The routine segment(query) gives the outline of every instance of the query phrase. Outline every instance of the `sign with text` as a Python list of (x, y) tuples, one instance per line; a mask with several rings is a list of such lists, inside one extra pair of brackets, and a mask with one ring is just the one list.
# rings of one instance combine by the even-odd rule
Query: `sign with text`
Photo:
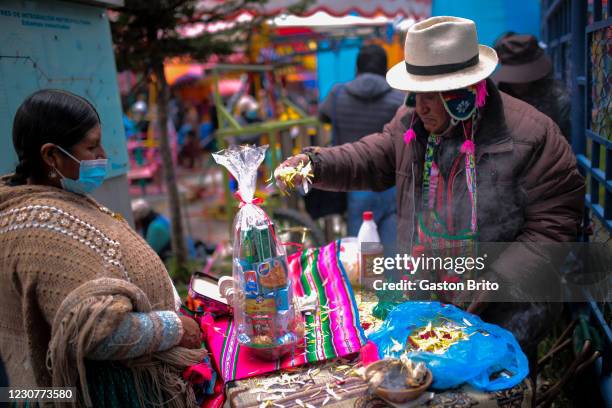
[(50, 88), (63, 89), (87, 98), (97, 109), (101, 117), (103, 144), (110, 159), (109, 178), (126, 173), (128, 169), (128, 157), (122, 121), (121, 106), (116, 76), (116, 69), (112, 46), (109, 22), (104, 8), (57, 1), (15, 1), (9, 0), (0, 4), (0, 100), (0, 174), (13, 172), (18, 161), (12, 143), (12, 123), (16, 110), (27, 96), (40, 89)]

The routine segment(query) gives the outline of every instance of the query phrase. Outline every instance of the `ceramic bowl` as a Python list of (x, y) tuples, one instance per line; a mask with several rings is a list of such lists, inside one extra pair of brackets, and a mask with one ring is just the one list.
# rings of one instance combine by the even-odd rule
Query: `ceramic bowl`
[[(373, 390), (376, 395), (390, 402), (397, 403), (404, 403), (416, 399), (427, 390), (433, 381), (433, 377), (431, 371), (427, 370), (425, 381), (423, 384), (417, 387), (409, 387), (397, 389), (386, 388), (381, 386), (378, 387)], [(386, 364), (388, 364), (388, 361), (380, 360), (369, 365), (366, 369), (365, 374), (365, 378), (369, 378), (372, 372), (373, 371), (379, 369)]]

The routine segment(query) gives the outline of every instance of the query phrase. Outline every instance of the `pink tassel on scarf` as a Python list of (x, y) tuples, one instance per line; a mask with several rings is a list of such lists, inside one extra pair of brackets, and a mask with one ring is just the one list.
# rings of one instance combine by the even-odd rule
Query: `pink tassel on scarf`
[(380, 360), (376, 344), (369, 340), (360, 350), (360, 360), (364, 367), (366, 367), (370, 364), (379, 360)]
[(466, 139), (462, 145), (461, 148), (461, 152), (467, 154), (472, 154), (472, 156), (475, 152), (475, 145), (473, 141), (469, 139)]
[(483, 81), (478, 82), (475, 87), (476, 93), (476, 107), (479, 108), (483, 107), (485, 105), (486, 97), (488, 94), (486, 88), (486, 80), (481, 80)]
[(411, 128), (404, 133), (404, 141), (406, 144), (410, 144), (416, 137), (416, 135), (415, 131)]

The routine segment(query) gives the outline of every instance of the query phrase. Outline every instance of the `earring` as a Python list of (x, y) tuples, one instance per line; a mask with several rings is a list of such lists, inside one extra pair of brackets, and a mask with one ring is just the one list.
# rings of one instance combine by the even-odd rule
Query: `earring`
[(57, 175), (55, 171), (50, 171), (48, 175), (49, 178), (53, 179), (57, 177)]

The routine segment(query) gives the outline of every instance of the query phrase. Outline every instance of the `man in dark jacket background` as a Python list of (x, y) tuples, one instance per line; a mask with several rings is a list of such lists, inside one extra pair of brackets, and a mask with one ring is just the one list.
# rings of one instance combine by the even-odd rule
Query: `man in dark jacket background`
[(523, 35), (509, 32), (496, 41), (495, 48), (500, 60), (500, 67), (494, 74), (492, 78), (497, 84), (500, 90), (526, 102), (551, 118), (558, 125), (566, 139), (571, 142), (571, 98), (562, 83), (554, 78), (552, 62), (533, 35)]
[[(378, 131), (392, 119), (397, 109), (403, 102), (405, 97), (403, 93), (390, 87), (384, 77), (387, 70), (387, 56), (385, 50), (379, 45), (372, 44), (361, 47), (357, 59), (357, 75), (355, 79), (345, 84), (336, 84), (320, 107), (319, 114), (322, 121), (332, 123), (333, 133), (332, 144), (337, 145), (358, 141), (362, 137)], [(395, 248), (397, 229), (396, 200), (396, 189), (394, 187), (382, 192), (360, 191), (348, 192), (347, 203), (347, 227), (349, 236), (357, 236), (362, 220), (363, 211), (373, 211), (375, 220), (382, 243), (387, 248)]]

